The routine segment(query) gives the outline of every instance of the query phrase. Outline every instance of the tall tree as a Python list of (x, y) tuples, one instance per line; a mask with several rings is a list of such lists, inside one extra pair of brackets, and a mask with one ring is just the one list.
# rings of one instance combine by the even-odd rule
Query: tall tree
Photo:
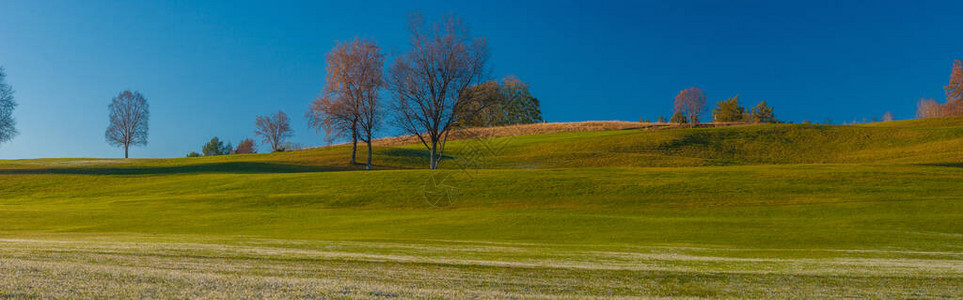
[(745, 110), (738, 102), (738, 94), (725, 100), (718, 102), (712, 113), (716, 122), (740, 122), (744, 121), (745, 114)]
[(143, 95), (138, 92), (126, 90), (113, 98), (109, 108), (109, 125), (105, 134), (107, 142), (112, 145), (124, 147), (125, 153), (125, 159), (129, 157), (129, 150), (130, 146), (141, 145), (146, 145), (148, 138), (149, 107), (147, 101)]
[(293, 136), (293, 130), (291, 129), (288, 117), (284, 112), (280, 111), (270, 116), (258, 116), (256, 119), (256, 126), (255, 135), (262, 137), (262, 143), (269, 144), (274, 152), (282, 152), (286, 149), (283, 147), (285, 140)]
[(682, 91), (675, 97), (675, 109), (683, 114), (688, 121), (690, 127), (694, 127), (699, 121), (699, 117), (705, 108), (706, 101), (706, 97), (702, 90), (696, 87), (692, 87)]
[(367, 169), (371, 168), (372, 149), (371, 144), (373, 134), (380, 124), (381, 119), (380, 90), (385, 85), (383, 74), (385, 56), (381, 52), (380, 48), (374, 41), (356, 38), (349, 42), (339, 43), (326, 55), (326, 83), (323, 95), (313, 102), (308, 113), (309, 124), (316, 129), (324, 129), (328, 140), (333, 132), (336, 136), (346, 134), (351, 136), (352, 142), (351, 164), (356, 162), (357, 143), (359, 139), (367, 143), (368, 148)]
[(0, 143), (8, 141), (18, 134), (18, 133), (15, 127), (16, 123), (13, 117), (13, 112), (17, 105), (14, 99), (14, 92), (11, 86), (6, 83), (5, 80), (6, 75), (3, 67), (0, 67)]
[(429, 168), (436, 169), (442, 157), (449, 134), (459, 115), (463, 115), (464, 111), (472, 109), (468, 104), (471, 100), (470, 87), (484, 80), (486, 62), (489, 56), (486, 39), (471, 36), (467, 27), (460, 18), (445, 15), (440, 21), (427, 26), (420, 14), (412, 14), (410, 18), (411, 48), (408, 52), (398, 57), (391, 68), (389, 83), (395, 99), (394, 106), (399, 127), (406, 132), (417, 137), (429, 152)]

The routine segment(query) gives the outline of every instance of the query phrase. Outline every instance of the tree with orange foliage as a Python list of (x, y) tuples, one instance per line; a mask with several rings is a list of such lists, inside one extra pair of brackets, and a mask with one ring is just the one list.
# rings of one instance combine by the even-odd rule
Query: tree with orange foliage
[(675, 97), (675, 110), (682, 113), (686, 118), (690, 127), (694, 127), (699, 121), (699, 116), (705, 108), (706, 100), (705, 94), (698, 87), (692, 87), (682, 91)]
[(944, 88), (947, 100), (943, 107), (943, 116), (954, 116), (963, 115), (963, 63), (959, 60), (955, 60), (951, 73), (949, 83)]
[(945, 86), (944, 88), (947, 98), (948, 103), (963, 101), (963, 61), (959, 60), (955, 60), (953, 68), (951, 73), (949, 85)]
[(383, 75), (384, 57), (375, 41), (356, 38), (352, 42), (339, 43), (327, 54), (326, 61), (327, 78), (323, 95), (313, 102), (307, 116), (312, 127), (325, 130), (327, 141), (331, 140), (336, 136), (347, 134), (351, 136), (352, 146), (351, 164), (356, 164), (356, 152), (358, 140), (364, 141), (368, 147), (366, 169), (372, 169), (372, 135), (381, 122), (380, 90), (384, 85)]

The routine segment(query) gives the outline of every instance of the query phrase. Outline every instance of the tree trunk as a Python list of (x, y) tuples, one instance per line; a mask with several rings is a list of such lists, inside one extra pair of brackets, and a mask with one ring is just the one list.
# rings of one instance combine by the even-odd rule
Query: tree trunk
[(125, 157), (123, 158), (128, 159), (129, 151), (129, 145), (125, 145)]
[(438, 165), (438, 161), (440, 158), (437, 152), (437, 141), (433, 141), (432, 144), (430, 154), (430, 169), (435, 170), (433, 169), (437, 169)]
[(358, 138), (357, 137), (357, 129), (356, 125), (352, 125), (352, 149), (350, 162), (351, 166), (356, 164), (356, 154)]
[(367, 148), (368, 146), (367, 153), (367, 162), (366, 169), (371, 171), (372, 167), (372, 147), (370, 135), (367, 140)]

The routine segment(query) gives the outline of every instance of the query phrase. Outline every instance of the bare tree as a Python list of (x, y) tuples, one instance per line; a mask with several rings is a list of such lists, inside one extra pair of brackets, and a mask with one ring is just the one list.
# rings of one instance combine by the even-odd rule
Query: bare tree
[(406, 53), (397, 58), (390, 70), (389, 83), (395, 99), (394, 106), (398, 126), (407, 133), (418, 137), (429, 152), (429, 168), (436, 169), (443, 155), (446, 141), (454, 123), (463, 110), (468, 109), (471, 98), (470, 87), (484, 79), (486, 61), (489, 57), (486, 39), (472, 37), (462, 20), (453, 16), (445, 16), (439, 21), (427, 26), (420, 14), (411, 14), (409, 24), (411, 49)]
[(893, 121), (893, 116), (891, 112), (889, 111), (888, 111), (884, 113), (885, 114), (881, 117), (880, 121), (885, 122)]
[(357, 143), (359, 139), (367, 143), (368, 149), (366, 169), (371, 169), (372, 151), (371, 143), (373, 134), (380, 124), (381, 106), (379, 102), (379, 91), (385, 85), (383, 80), (384, 56), (375, 42), (357, 38), (351, 42), (339, 43), (327, 56), (327, 76), (324, 94), (312, 103), (308, 113), (309, 124), (316, 129), (324, 129), (329, 142), (335, 135), (350, 134), (352, 141), (351, 165), (356, 162)]
[(129, 157), (129, 150), (130, 146), (147, 144), (148, 134), (149, 108), (147, 101), (141, 93), (134, 91), (125, 90), (116, 97), (113, 98), (109, 108), (109, 125), (105, 134), (107, 142), (114, 146), (123, 146), (125, 151), (125, 159)]
[(705, 94), (698, 87), (692, 87), (682, 91), (675, 97), (675, 109), (683, 114), (687, 119), (690, 127), (694, 127), (699, 121), (699, 116), (705, 108), (706, 100)]
[(6, 74), (4, 68), (0, 66), (0, 143), (8, 141), (18, 134), (18, 133), (15, 127), (16, 123), (13, 117), (13, 112), (17, 104), (14, 100), (14, 92), (10, 86), (5, 81)]
[(262, 137), (262, 143), (269, 144), (274, 152), (284, 152), (284, 141), (293, 136), (293, 131), (290, 126), (288, 117), (283, 111), (279, 111), (275, 114), (270, 116), (258, 116), (256, 119), (256, 126), (255, 135)]
[(916, 114), (917, 118), (927, 118), (940, 117), (942, 112), (941, 106), (938, 102), (933, 99), (920, 99), (917, 103), (917, 112)]
[(353, 148), (351, 158), (351, 164), (355, 164), (355, 156), (357, 140), (357, 123), (356, 118), (352, 114), (346, 103), (340, 99), (335, 99), (329, 95), (318, 96), (309, 106), (309, 111), (305, 114), (308, 121), (308, 126), (318, 131), (324, 130), (324, 141), (329, 144), (340, 137), (347, 135), (351, 135)]

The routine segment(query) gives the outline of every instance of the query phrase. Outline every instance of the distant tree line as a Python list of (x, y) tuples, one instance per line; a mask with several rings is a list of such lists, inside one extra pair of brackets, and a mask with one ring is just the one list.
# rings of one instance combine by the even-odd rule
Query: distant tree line
[[(390, 124), (404, 133), (416, 136), (429, 153), (428, 168), (438, 168), (452, 129), (509, 125), (543, 122), (539, 100), (531, 95), (528, 84), (513, 76), (507, 76), (498, 82), (488, 77), (488, 44), (485, 38), (473, 36), (462, 19), (448, 14), (435, 21), (427, 22), (421, 14), (409, 14), (410, 49), (394, 58), (387, 70), (385, 66), (386, 56), (374, 40), (357, 38), (337, 44), (326, 56), (326, 78), (322, 93), (311, 104), (306, 115), (310, 127), (317, 132), (324, 131), (324, 139), (328, 144), (339, 138), (349, 138), (352, 148), (349, 164), (356, 164), (359, 141), (366, 143), (367, 155), (364, 168), (372, 170), (372, 142), (383, 125)], [(124, 90), (110, 100), (108, 107), (108, 125), (104, 135), (107, 143), (124, 149), (124, 158), (130, 158), (130, 147), (148, 145), (150, 112), (148, 99), (138, 91)], [(293, 150), (303, 146), (289, 141), (294, 135), (287, 113), (279, 112), (256, 117), (254, 135), (274, 152)], [(8, 141), (17, 134), (13, 117), (14, 101), (12, 88), (4, 82), (6, 72), (0, 67), (0, 142)], [(227, 155), (258, 152), (254, 140), (244, 139), (235, 147), (215, 137), (201, 147), (201, 151), (188, 153), (188, 157)]]
[[(779, 123), (775, 116), (772, 108), (763, 101), (750, 109), (746, 109), (739, 104), (739, 97), (737, 95), (716, 103), (716, 108), (712, 110), (712, 116), (715, 122), (771, 123)], [(674, 112), (668, 122), (693, 127), (699, 124), (701, 115), (705, 113), (706, 107), (706, 96), (700, 88), (696, 87), (692, 87), (681, 91), (675, 98), (674, 105)], [(659, 124), (667, 122), (664, 117), (660, 115), (658, 119)]]

